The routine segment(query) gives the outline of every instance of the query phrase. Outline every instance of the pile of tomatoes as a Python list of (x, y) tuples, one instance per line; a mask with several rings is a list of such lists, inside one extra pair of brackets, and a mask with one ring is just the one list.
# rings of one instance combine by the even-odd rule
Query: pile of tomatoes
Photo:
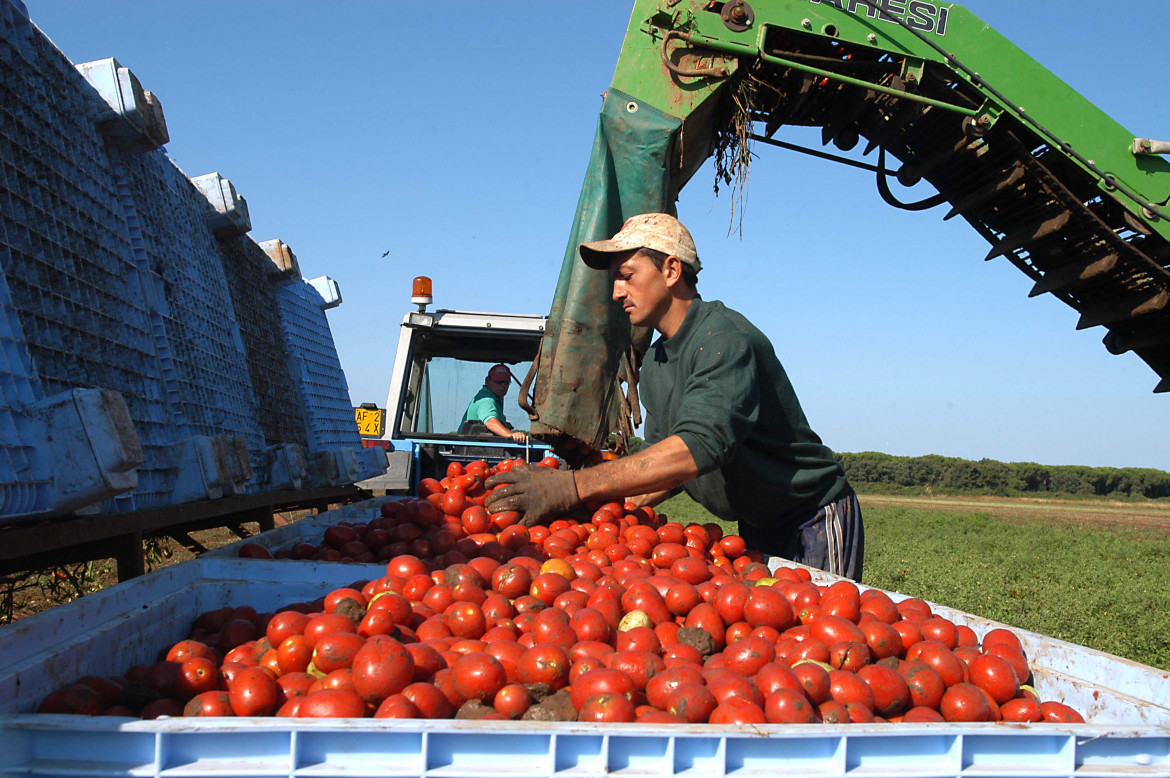
[(843, 580), (818, 586), (805, 568), (770, 569), (738, 536), (724, 536), (716, 524), (682, 526), (634, 504), (606, 503), (584, 521), (566, 518), (526, 530), (514, 514), (487, 514), (483, 481), (495, 470), (515, 465), (507, 460), (493, 468), (478, 462), (421, 485), (419, 499), (384, 504), (381, 517), (330, 540), (328, 547), (355, 560), (367, 553), (387, 563), (385, 576), (332, 591), (319, 601), (293, 604), (277, 613), (259, 613), (247, 606), (202, 613), (186, 639), (170, 647), (157, 662), (132, 668), (121, 678), (86, 677), (45, 697), (40, 711), (155, 717), (160, 715), (513, 719), (722, 724), (974, 721), (1083, 722), (1079, 713), (1057, 701), (1041, 701), (1032, 687), (1024, 649), (1013, 632), (996, 628), (981, 636), (932, 612), (927, 602), (912, 598), (896, 602), (884, 593)]

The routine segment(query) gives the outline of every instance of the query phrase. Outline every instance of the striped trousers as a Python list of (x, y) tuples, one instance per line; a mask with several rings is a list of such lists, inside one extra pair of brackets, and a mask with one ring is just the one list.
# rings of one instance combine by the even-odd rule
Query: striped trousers
[(759, 528), (743, 522), (739, 524), (741, 533), (749, 547), (767, 554), (780, 557), (857, 581), (861, 581), (864, 550), (864, 530), (861, 510), (855, 494), (851, 489), (845, 496), (821, 508), (809, 519), (788, 532)]

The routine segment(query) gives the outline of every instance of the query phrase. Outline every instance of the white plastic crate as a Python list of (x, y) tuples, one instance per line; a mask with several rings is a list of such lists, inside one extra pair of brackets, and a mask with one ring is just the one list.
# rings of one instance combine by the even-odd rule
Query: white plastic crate
[[(108, 776), (482, 776), (982, 776), (1164, 776), (1170, 774), (1170, 712), (1165, 673), (1066, 644), (1053, 651), (1032, 651), (1041, 695), (1075, 704), (1080, 696), (1123, 700), (1115, 685), (1119, 675), (1131, 674), (1143, 687), (1141, 707), (1105, 707), (1086, 725), (934, 724), (763, 726), (565, 724), (404, 720), (177, 719), (149, 721), (96, 717), (26, 715), (46, 693), (85, 674), (116, 675), (136, 663), (153, 661), (160, 649), (181, 638), (199, 612), (231, 604), (270, 609), (383, 573), (382, 565), (342, 565), (203, 558), (159, 571), (0, 629), (0, 774), (47, 776), (103, 775)], [(1023, 634), (1026, 645), (1057, 644), (1042, 636)]]

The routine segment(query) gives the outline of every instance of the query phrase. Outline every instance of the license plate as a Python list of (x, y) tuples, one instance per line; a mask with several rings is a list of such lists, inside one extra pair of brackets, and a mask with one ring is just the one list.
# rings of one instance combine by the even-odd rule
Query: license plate
[(385, 413), (383, 409), (354, 408), (355, 419), (361, 436), (374, 437), (379, 437), (384, 434), (385, 426)]

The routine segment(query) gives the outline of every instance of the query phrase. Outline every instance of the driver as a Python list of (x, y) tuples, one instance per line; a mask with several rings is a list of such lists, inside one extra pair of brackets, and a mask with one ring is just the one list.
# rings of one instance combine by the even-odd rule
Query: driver
[(475, 434), (476, 430), (484, 427), (493, 434), (510, 439), (518, 443), (524, 442), (528, 437), (524, 431), (514, 430), (505, 418), (502, 401), (508, 390), (513, 376), (509, 368), (503, 364), (496, 364), (488, 371), (484, 385), (470, 403), (465, 413), (460, 429), (462, 434)]

